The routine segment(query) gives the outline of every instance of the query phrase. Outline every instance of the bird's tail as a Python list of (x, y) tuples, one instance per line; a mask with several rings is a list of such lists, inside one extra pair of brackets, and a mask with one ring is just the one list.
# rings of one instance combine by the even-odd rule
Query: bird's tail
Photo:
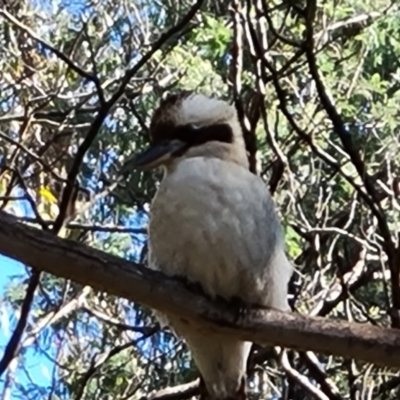
[(202, 390), (201, 400), (246, 400), (246, 382), (245, 377), (246, 373), (247, 361), (252, 343), (209, 333), (205, 334), (200, 334), (194, 331), (185, 330), (184, 336), (202, 378)]
[(223, 398), (219, 398), (217, 399), (210, 395), (205, 384), (204, 380), (201, 376), (200, 379), (200, 396), (199, 400), (247, 400), (246, 385), (246, 381), (244, 376), (242, 379), (241, 384), (235, 394), (231, 394), (227, 397)]
[(233, 337), (228, 337), (209, 332), (205, 332), (197, 326), (192, 326), (184, 322), (178, 318), (170, 317), (170, 323), (178, 335), (184, 338), (190, 350), (201, 377), (201, 400), (246, 400), (246, 377), (247, 362), (251, 349), (252, 343), (239, 340)]

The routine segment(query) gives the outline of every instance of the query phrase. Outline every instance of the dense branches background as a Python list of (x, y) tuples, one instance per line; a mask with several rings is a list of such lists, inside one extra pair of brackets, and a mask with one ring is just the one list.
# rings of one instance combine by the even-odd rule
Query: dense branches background
[[(274, 194), (286, 232), (288, 252), (296, 267), (290, 286), (292, 309), (305, 315), (316, 315), (400, 328), (399, 176), (400, 6), (393, 0), (309, 0), (155, 1), (137, 0), (1, 1), (0, 12), (0, 207), (27, 223), (138, 262), (146, 263), (146, 229), (149, 207), (160, 174), (135, 172), (122, 181), (118, 172), (126, 159), (147, 144), (149, 119), (161, 96), (179, 89), (196, 90), (235, 102), (245, 134), (252, 170), (260, 175)], [(157, 324), (150, 311), (122, 299), (23, 267), (19, 276), (10, 276), (0, 299), (2, 354), (0, 359), (1, 399), (187, 399), (197, 394), (197, 374), (185, 344)], [(253, 399), (399, 399), (400, 379), (398, 371), (316, 354), (290, 351), (280, 358), (276, 349), (254, 347), (248, 367), (250, 394)], [(32, 377), (27, 363), (36, 360), (43, 372)], [(6, 274), (6, 264), (0, 265), (0, 274)]]

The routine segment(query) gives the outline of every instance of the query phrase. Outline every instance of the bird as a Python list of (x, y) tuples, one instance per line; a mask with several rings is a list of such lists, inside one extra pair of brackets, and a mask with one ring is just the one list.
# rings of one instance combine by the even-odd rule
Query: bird
[[(161, 182), (151, 203), (148, 230), (148, 267), (172, 277), (184, 278), (188, 281), (199, 285), (205, 294), (214, 299), (218, 297), (227, 300), (238, 299), (244, 303), (271, 308), (286, 312), (290, 311), (288, 300), (288, 283), (292, 274), (292, 266), (286, 255), (284, 232), (272, 197), (264, 181), (258, 176), (250, 172), (244, 137), (235, 107), (225, 100), (192, 91), (183, 91), (170, 94), (162, 99), (150, 122), (150, 147), (134, 157), (129, 167), (147, 170), (161, 167), (163, 171)], [(221, 336), (214, 333), (207, 334), (175, 316), (158, 313), (159, 319), (186, 341), (200, 375), (201, 400), (243, 400), (247, 398), (246, 381), (246, 369), (252, 343), (234, 338)]]

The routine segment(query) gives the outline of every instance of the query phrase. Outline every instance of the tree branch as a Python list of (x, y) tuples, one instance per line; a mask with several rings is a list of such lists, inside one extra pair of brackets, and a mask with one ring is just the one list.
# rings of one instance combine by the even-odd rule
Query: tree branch
[(49, 232), (41, 231), (17, 222), (17, 219), (0, 211), (0, 253), (43, 271), (131, 300), (161, 311), (174, 314), (194, 324), (198, 324), (198, 329), (206, 334), (212, 332), (261, 344), (269, 344), (301, 350), (306, 350), (361, 360), (391, 367), (400, 367), (400, 334), (399, 330), (314, 317), (306, 317), (292, 313), (284, 313), (273, 310), (250, 309), (245, 316), (239, 317), (233, 308), (221, 300), (211, 300), (178, 280), (166, 276), (159, 272), (148, 269), (143, 266), (88, 247), (73, 241), (57, 238)]

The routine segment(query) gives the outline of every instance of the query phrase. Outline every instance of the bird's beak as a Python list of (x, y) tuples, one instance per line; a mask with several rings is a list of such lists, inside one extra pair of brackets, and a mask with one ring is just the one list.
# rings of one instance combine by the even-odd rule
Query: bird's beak
[(152, 145), (147, 149), (141, 153), (137, 154), (126, 162), (122, 169), (122, 172), (127, 172), (133, 169), (138, 169), (147, 170), (155, 168), (163, 164), (167, 163), (170, 159), (178, 154), (185, 147), (185, 143), (178, 140), (172, 140)]

